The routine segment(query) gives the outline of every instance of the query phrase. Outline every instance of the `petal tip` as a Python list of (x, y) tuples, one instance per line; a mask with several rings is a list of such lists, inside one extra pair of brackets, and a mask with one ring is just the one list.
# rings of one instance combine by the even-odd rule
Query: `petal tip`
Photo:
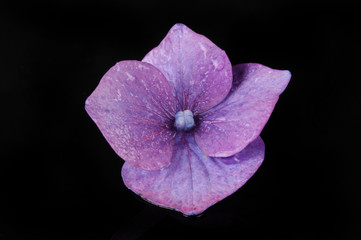
[(90, 104), (89, 99), (88, 97), (85, 101), (84, 106), (84, 108), (86, 111), (89, 106)]
[(188, 29), (190, 30), (191, 29), (184, 24), (182, 23), (177, 23), (175, 24), (174, 24), (170, 30), (170, 31), (175, 30), (181, 30), (185, 29), (189, 30)]
[(92, 94), (90, 94), (87, 98), (84, 103), (84, 107), (86, 111), (87, 110), (88, 112), (88, 110), (91, 105), (91, 100)]
[(284, 70), (287, 72), (285, 74), (287, 79), (289, 79), (287, 81), (289, 82), (292, 76), (291, 72), (288, 70)]
[(291, 72), (288, 70), (278, 70), (282, 72), (283, 72), (283, 85), (281, 89), (281, 92), (279, 93), (281, 93), (285, 90), (289, 83), (292, 76)]
[(183, 23), (178, 23), (174, 24), (172, 28), (181, 28), (185, 26)]
[(286, 75), (287, 75), (289, 79), (290, 79), (292, 75), (290, 71), (288, 70), (284, 70)]

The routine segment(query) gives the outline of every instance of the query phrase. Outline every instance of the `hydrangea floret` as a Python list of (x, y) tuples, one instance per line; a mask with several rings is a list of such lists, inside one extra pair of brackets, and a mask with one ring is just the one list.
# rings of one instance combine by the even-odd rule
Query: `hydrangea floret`
[(130, 60), (117, 62), (102, 78), (99, 84), (86, 101), (86, 110), (110, 145), (119, 156), (125, 161), (121, 173), (125, 185), (136, 194), (157, 205), (179, 211), (186, 215), (200, 214), (209, 207), (233, 193), (246, 183), (262, 164), (264, 157), (265, 147), (260, 134), (271, 114), (280, 95), (285, 89), (291, 77), (290, 71), (284, 70), (276, 70), (257, 63), (246, 63), (232, 66), (225, 52), (204, 36), (196, 33), (183, 24), (176, 24), (170, 30), (162, 42), (145, 56), (142, 61)]

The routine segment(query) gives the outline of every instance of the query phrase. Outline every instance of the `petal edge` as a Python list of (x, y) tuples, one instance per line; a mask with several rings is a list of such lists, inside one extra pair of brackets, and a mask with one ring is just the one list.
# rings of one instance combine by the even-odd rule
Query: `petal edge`
[(170, 118), (174, 113), (174, 107), (175, 101), (172, 95), (170, 87), (167, 81), (161, 72), (150, 64), (137, 61), (121, 61), (114, 66), (104, 75), (99, 84), (93, 92), (87, 99), (85, 108), (90, 117), (91, 117), (115, 152), (124, 160), (138, 167), (149, 170), (153, 170), (162, 168), (170, 164), (171, 157), (174, 143), (173, 134), (167, 127), (171, 122)]
[(198, 145), (207, 155), (217, 157), (225, 157), (230, 156), (240, 151), (259, 136), (270, 116), (280, 95), (285, 89), (291, 77), (290, 71), (284, 70), (275, 70), (260, 64), (251, 63), (240, 64), (233, 67), (233, 85), (230, 93), (224, 101), (207, 112), (200, 115), (200, 124), (195, 132), (195, 138)]
[[(198, 147), (191, 135), (187, 135), (185, 138), (189, 147), (184, 145), (175, 150), (174, 158), (169, 166), (157, 171), (145, 171), (126, 163), (122, 167), (122, 177), (125, 185), (132, 191), (148, 201), (159, 206), (173, 209), (181, 212), (186, 215), (195, 215), (201, 213), (211, 206), (235, 192), (249, 180), (253, 175), (262, 163), (264, 158), (264, 144), (261, 138), (259, 137), (241, 152), (226, 158), (214, 158), (206, 156)], [(182, 137), (178, 136), (176, 143), (182, 142)]]
[(178, 23), (171, 28), (166, 36), (156, 48), (152, 49), (141, 61), (150, 63), (159, 69), (165, 76), (170, 83), (175, 97), (178, 101), (178, 110), (184, 110), (189, 109), (196, 114), (203, 112), (220, 103), (227, 95), (232, 85), (232, 66), (225, 52), (204, 36), (196, 33), (183, 24)]

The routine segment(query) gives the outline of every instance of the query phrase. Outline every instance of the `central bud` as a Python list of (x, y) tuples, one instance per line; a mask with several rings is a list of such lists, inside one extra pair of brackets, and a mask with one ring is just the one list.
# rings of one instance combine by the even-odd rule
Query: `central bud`
[(175, 121), (174, 125), (178, 131), (187, 131), (191, 129), (195, 126), (194, 118), (193, 117), (193, 113), (189, 110), (185, 110), (183, 111), (179, 111), (175, 116)]

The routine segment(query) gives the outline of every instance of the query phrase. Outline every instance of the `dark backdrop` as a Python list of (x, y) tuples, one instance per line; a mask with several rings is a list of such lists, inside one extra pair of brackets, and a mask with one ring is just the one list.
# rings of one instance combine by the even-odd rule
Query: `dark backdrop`
[[(308, 239), (313, 238), (358, 239), (360, 235), (361, 217), (359, 140), (360, 106), (360, 14), (355, 1), (235, 1), (181, 1), (169, 3), (129, 1), (36, 1), (24, 3), (13, 1), (0, 2), (0, 90), (1, 110), (0, 211), (0, 239), (115, 239), (149, 239), (154, 236), (163, 239), (200, 239), (214, 236), (226, 239), (230, 237), (242, 239)], [(140, 199), (123, 185), (120, 174), (123, 161), (115, 154), (84, 110), (85, 99), (94, 90), (103, 74), (118, 61), (130, 59), (141, 60), (145, 54), (159, 43), (176, 22), (181, 22), (210, 39), (227, 53), (232, 63), (256, 62), (278, 69), (289, 69), (293, 75), (290, 84), (281, 97), (270, 119), (261, 135), (266, 143), (266, 155), (264, 163), (247, 184), (234, 194), (210, 208), (198, 217), (184, 217), (179, 213), (156, 207)]]

